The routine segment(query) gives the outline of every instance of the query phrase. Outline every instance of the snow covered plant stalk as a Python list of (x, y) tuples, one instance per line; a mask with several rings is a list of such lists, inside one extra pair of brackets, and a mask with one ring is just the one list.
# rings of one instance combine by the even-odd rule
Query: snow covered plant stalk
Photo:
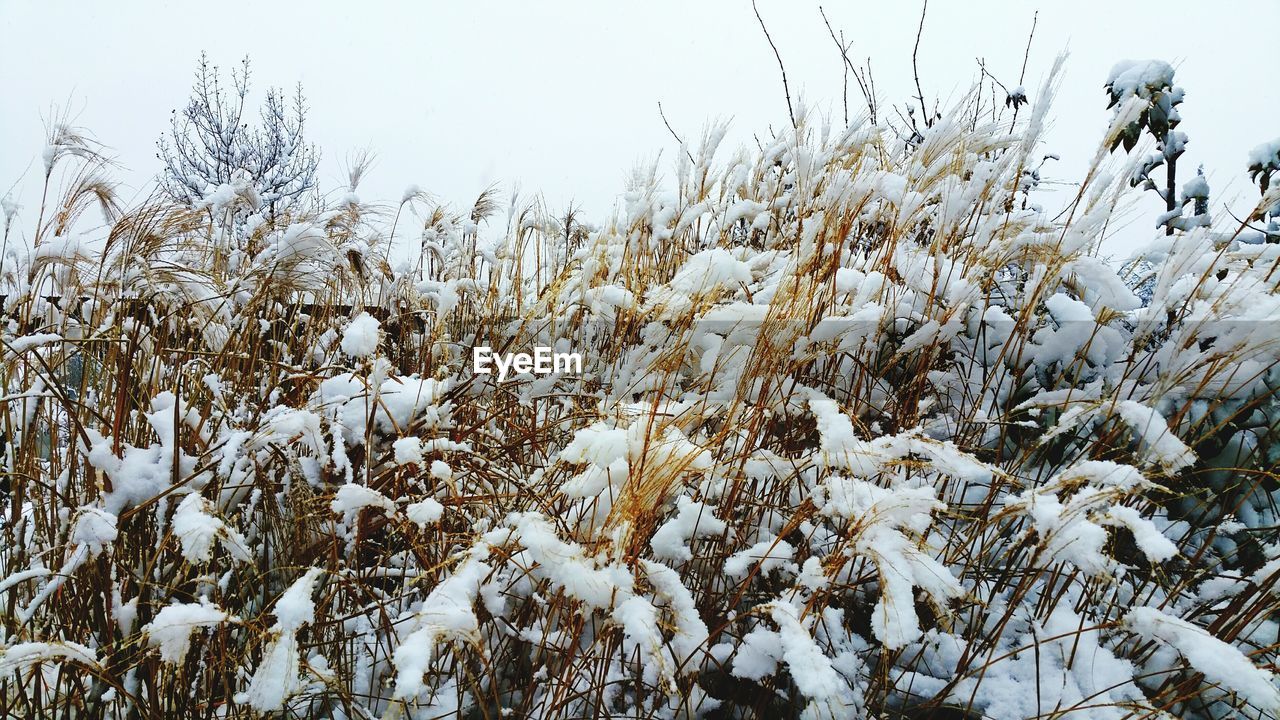
[[(719, 125), (679, 153), (668, 183), (649, 167), (629, 181), (620, 213), (596, 223), (514, 199), (503, 223), (493, 193), (462, 210), (433, 204), (414, 187), (402, 197), (394, 239), (413, 243), (409, 262), (389, 264), (391, 231), (356, 193), (360, 170), (332, 207), (270, 213), (242, 177), (211, 187), (191, 204), (148, 203), (117, 215), (103, 184), (81, 184), (28, 215), (16, 210), (0, 284), (0, 714), (30, 717), (512, 717), (969, 718), (1276, 717), (1280, 466), (1280, 245), (1241, 232), (1228, 213), (1199, 213), (1147, 248), (1143, 300), (1096, 251), (1133, 174), (1106, 169), (1108, 150), (1169, 93), (1121, 70), (1115, 114), (1067, 212), (1041, 210), (1035, 182), (1053, 79), (1013, 121), (974, 92), (914, 134), (860, 120), (839, 129), (797, 106), (795, 122), (751, 150), (725, 151)], [(469, 357), (474, 346), (580, 352), (582, 373), (474, 375)], [(103, 163), (83, 135), (64, 128), (50, 139), (49, 175), (98, 173)], [(1264, 193), (1255, 218), (1277, 214), (1268, 145), (1250, 161)], [(74, 219), (98, 198), (109, 212), (107, 230), (78, 236)], [(225, 252), (228, 216), (237, 218), (234, 262)]]
[(299, 676), (299, 651), (297, 635), (299, 629), (314, 620), (315, 606), (311, 596), (323, 570), (312, 567), (282, 594), (273, 609), (277, 620), (270, 630), (270, 639), (259, 666), (254, 672), (247, 691), (243, 697), (238, 696), (238, 701), (245, 701), (253, 708), (262, 711), (282, 709), (286, 700), (303, 688)]

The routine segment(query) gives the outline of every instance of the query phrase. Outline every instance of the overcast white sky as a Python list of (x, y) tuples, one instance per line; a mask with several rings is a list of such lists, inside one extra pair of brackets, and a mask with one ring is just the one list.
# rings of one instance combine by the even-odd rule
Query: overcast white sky
[[(56, 104), (108, 146), (125, 166), (120, 177), (137, 193), (159, 169), (154, 146), (173, 108), (184, 105), (200, 50), (225, 67), (250, 54), (257, 88), (303, 82), (310, 107), (308, 136), (323, 149), (322, 184), (340, 186), (342, 162), (351, 152), (369, 148), (379, 161), (361, 188), (362, 198), (396, 201), (411, 182), (456, 205), (467, 205), (490, 183), (540, 192), (554, 208), (575, 200), (596, 220), (609, 212), (636, 162), (673, 154), (675, 145), (657, 113), (659, 100), (677, 131), (694, 140), (708, 118), (732, 118), (731, 146), (787, 120), (777, 64), (747, 1), (703, 2), (311, 2), (294, 4), (222, 0), (217, 3), (138, 2), (84, 3), (0, 1), (0, 195), (10, 188), (29, 209), (37, 204), (44, 120)], [(990, 2), (934, 0), (929, 6), (920, 55), (921, 82), (945, 102), (965, 91), (978, 76), (977, 56), (1007, 85), (1015, 85), (1034, 11), (1040, 14), (1025, 84), (1032, 97), (1057, 52), (1070, 51), (1046, 151), (1063, 155), (1050, 174), (1063, 181), (1078, 177), (1107, 121), (1102, 83), (1115, 60), (1155, 57), (1173, 62), (1188, 96), (1181, 112), (1191, 143), (1180, 168), (1204, 163), (1218, 201), (1233, 195), (1254, 199), (1243, 170), (1248, 149), (1279, 134), (1280, 100), (1274, 84), (1274, 28), (1280, 25), (1280, 1), (1220, 2)], [(871, 57), (882, 104), (902, 103), (912, 94), (911, 57), (920, 3), (826, 1), (827, 16), (854, 44), (854, 57)], [(841, 64), (813, 1), (759, 0), (759, 8), (786, 64), (793, 93), (840, 118)], [(1158, 200), (1147, 196), (1137, 206), (1154, 217)], [(862, 105), (851, 87), (851, 108)]]

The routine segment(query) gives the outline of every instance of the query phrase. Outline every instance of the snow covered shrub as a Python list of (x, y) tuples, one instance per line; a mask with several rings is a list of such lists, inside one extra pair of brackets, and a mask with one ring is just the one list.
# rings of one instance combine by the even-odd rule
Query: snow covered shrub
[[(1177, 163), (1189, 141), (1185, 133), (1176, 129), (1182, 121), (1177, 106), (1183, 102), (1185, 91), (1174, 84), (1174, 68), (1166, 62), (1154, 60), (1141, 61), (1122, 61), (1114, 66), (1105, 85), (1109, 95), (1109, 108), (1113, 108), (1117, 117), (1137, 114), (1112, 141), (1111, 150), (1123, 144), (1126, 153), (1134, 148), (1145, 129), (1155, 141), (1155, 152), (1144, 155), (1131, 172), (1129, 184), (1156, 192), (1165, 203), (1166, 210), (1155, 223), (1171, 235), (1175, 229), (1187, 230), (1211, 222), (1207, 212), (1208, 186), (1202, 172), (1183, 187), (1182, 199), (1177, 197), (1176, 175)], [(1150, 173), (1163, 166), (1166, 170), (1165, 187), (1159, 186)], [(1195, 214), (1189, 218), (1182, 218), (1183, 206), (1193, 202)]]
[(1268, 221), (1265, 234), (1251, 233), (1241, 239), (1248, 237), (1250, 242), (1257, 243), (1265, 238), (1269, 242), (1280, 242), (1280, 199), (1280, 194), (1271, 185), (1271, 179), (1280, 168), (1280, 137), (1256, 146), (1250, 153), (1248, 169), (1251, 179), (1257, 182), (1264, 196), (1264, 202), (1260, 203), (1257, 211), (1251, 219)]
[[(669, 186), (651, 169), (632, 178), (621, 213), (596, 225), (515, 203), (502, 225), (489, 194), (465, 212), (431, 205), (412, 187), (396, 210), (418, 217), (417, 258), (394, 267), (383, 260), (391, 236), (352, 187), (334, 208), (275, 218), (245, 189), (214, 187), (191, 207), (150, 203), (113, 217), (105, 237), (75, 235), (67, 219), (103, 193), (78, 189), (45, 211), (3, 275), (0, 597), (0, 705), (8, 714), (47, 717), (642, 717), (970, 718), (1275, 717), (1280, 443), (1280, 244), (1242, 242), (1240, 226), (1206, 221), (1159, 237), (1146, 256), (1156, 274), (1143, 305), (1096, 247), (1133, 173), (1092, 168), (1062, 215), (1026, 202), (1053, 86), (1048, 81), (1017, 121), (1002, 120), (974, 93), (907, 141), (868, 121), (837, 129), (806, 112), (755, 151), (721, 152), (722, 126), (680, 154)], [(469, 363), (473, 346), (582, 352), (583, 373), (478, 375)], [(1112, 77), (1120, 109), (1102, 139), (1099, 161), (1159, 99), (1144, 69)], [(77, 161), (96, 174), (102, 162), (69, 132), (50, 145), (51, 166)], [(1274, 214), (1274, 191), (1258, 207)]]
[[(302, 200), (306, 192), (315, 187), (319, 152), (304, 140), (306, 105), (299, 84), (291, 103), (280, 89), (269, 89), (260, 112), (260, 126), (249, 127), (246, 102), (251, 86), (249, 57), (242, 59), (239, 70), (231, 68), (229, 94), (218, 67), (201, 54), (189, 103), (179, 112), (174, 110), (169, 131), (157, 142), (164, 165), (160, 183), (166, 194), (176, 202), (192, 205), (199, 201), (223, 206), (239, 195), (265, 207), (269, 216), (289, 211)], [(211, 194), (206, 190), (210, 185), (216, 190)]]

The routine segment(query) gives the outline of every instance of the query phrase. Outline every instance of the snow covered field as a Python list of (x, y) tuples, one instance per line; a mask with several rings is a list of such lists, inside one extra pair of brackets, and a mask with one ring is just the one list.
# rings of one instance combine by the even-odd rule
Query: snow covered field
[[(267, 180), (240, 169), (190, 197), (125, 203), (115, 196), (104, 150), (71, 125), (53, 124), (42, 159), (43, 203), (21, 209), (5, 198), (0, 281), (0, 715), (18, 717), (592, 718), (1280, 718), (1280, 508), (1280, 141), (1264, 137), (1237, 169), (1262, 192), (1249, 218), (1215, 212), (1207, 182), (1190, 167), (1165, 185), (1183, 145), (1173, 67), (1153, 61), (1118, 64), (1108, 80), (1113, 119), (1064, 213), (1037, 204), (1057, 67), (1042, 86), (995, 96), (983, 85), (933, 115), (834, 123), (800, 106), (754, 149), (721, 148), (724, 126), (714, 124), (669, 162), (635, 172), (618, 215), (591, 220), (485, 194), (470, 208), (445, 207), (415, 187), (388, 204), (361, 198), (359, 162), (342, 191), (308, 199), (296, 175)], [(1137, 195), (1167, 231), (1130, 262), (1102, 260), (1096, 250), (1120, 203)], [(476, 373), (475, 351), (579, 353), (581, 371)], [(388, 257), (392, 244), (413, 248), (409, 259)]]

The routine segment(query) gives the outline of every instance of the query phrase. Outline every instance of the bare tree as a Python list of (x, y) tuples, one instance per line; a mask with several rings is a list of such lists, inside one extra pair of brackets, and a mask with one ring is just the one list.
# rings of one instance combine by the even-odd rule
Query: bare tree
[(269, 89), (260, 112), (260, 125), (251, 127), (246, 116), (246, 100), (250, 87), (250, 59), (242, 59), (239, 69), (232, 69), (230, 92), (222, 82), (218, 66), (210, 66), (207, 56), (202, 52), (189, 103), (181, 112), (173, 111), (170, 131), (158, 141), (158, 157), (166, 164), (162, 174), (163, 189), (176, 201), (191, 204), (203, 199), (209, 188), (231, 183), (239, 172), (246, 174), (270, 217), (289, 209), (309, 190), (315, 186), (319, 152), (303, 140), (306, 108), (300, 83), (291, 102), (279, 88)]

